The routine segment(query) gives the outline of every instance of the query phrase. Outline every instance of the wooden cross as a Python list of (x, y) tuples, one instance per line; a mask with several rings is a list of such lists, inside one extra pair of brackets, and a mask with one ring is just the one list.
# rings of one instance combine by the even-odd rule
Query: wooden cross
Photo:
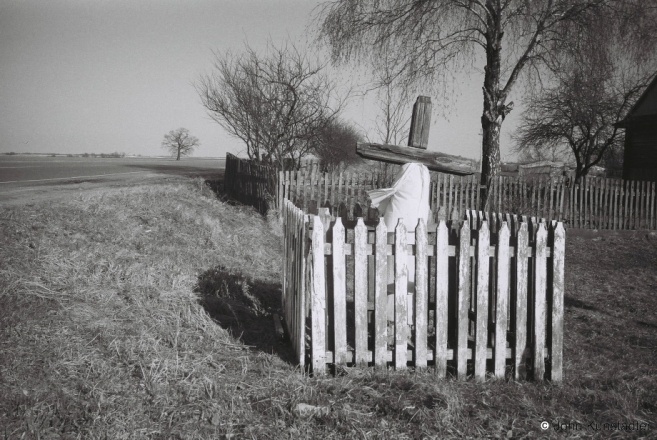
[(475, 166), (470, 159), (438, 152), (426, 152), (428, 140), (431, 116), (431, 98), (424, 96), (419, 96), (414, 104), (409, 135), (408, 147), (387, 144), (367, 143), (356, 143), (356, 153), (362, 157), (379, 161), (399, 164), (412, 163), (421, 163), (431, 170), (457, 175), (469, 175), (476, 172)]

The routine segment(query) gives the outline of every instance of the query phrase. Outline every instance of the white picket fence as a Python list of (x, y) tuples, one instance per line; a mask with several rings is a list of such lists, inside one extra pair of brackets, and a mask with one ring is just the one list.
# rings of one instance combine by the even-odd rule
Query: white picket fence
[[(331, 216), (325, 208), (316, 216), (309, 216), (287, 199), (284, 203), (284, 243), (283, 302), (285, 322), (300, 366), (309, 363), (314, 375), (325, 374), (327, 366), (352, 365), (386, 367), (391, 363), (396, 369), (432, 367), (441, 378), (449, 371), (461, 379), (471, 374), (480, 381), (489, 375), (562, 381), (563, 353), (564, 260), (565, 232), (561, 223), (469, 211), (466, 219), (441, 220), (438, 225), (427, 226), (421, 220), (415, 231), (408, 232), (402, 222), (389, 234), (383, 221), (367, 225), (361, 217), (352, 222)], [(388, 310), (388, 295), (394, 295), (394, 312)], [(414, 269), (414, 283), (409, 285), (409, 267)], [(394, 280), (388, 273), (388, 264), (394, 265)]]

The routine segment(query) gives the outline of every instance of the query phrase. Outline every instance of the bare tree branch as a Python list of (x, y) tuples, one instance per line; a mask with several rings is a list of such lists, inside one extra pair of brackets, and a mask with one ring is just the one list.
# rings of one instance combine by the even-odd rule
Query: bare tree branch
[(344, 106), (346, 98), (341, 98), (337, 92), (337, 86), (323, 71), (325, 66), (311, 62), (307, 56), (289, 42), (278, 48), (269, 42), (266, 53), (260, 54), (247, 45), (244, 53), (237, 55), (229, 53), (215, 55), (215, 68), (212, 74), (200, 77), (196, 85), (197, 91), (210, 116), (222, 126), (228, 133), (244, 142), (247, 147), (247, 153), (250, 158), (272, 163), (284, 170), (288, 160), (296, 162), (313, 149), (317, 134), (335, 120)]

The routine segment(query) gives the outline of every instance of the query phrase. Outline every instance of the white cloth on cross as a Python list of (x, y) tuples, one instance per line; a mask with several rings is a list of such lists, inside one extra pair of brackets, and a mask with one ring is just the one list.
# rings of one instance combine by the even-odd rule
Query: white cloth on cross
[[(408, 232), (414, 232), (420, 218), (428, 222), (429, 210), (430, 176), (428, 168), (424, 165), (417, 163), (408, 163), (403, 165), (396, 177), (391, 188), (377, 189), (368, 192), (372, 206), (379, 209), (379, 213), (383, 216), (388, 232), (394, 232), (398, 220), (402, 218)], [(388, 282), (387, 317), (388, 321), (394, 321), (394, 257), (388, 255)], [(415, 259), (407, 259), (408, 275), (408, 294), (407, 323), (413, 322), (413, 294), (415, 290)], [(411, 332), (406, 329), (408, 338)]]
[(424, 165), (417, 163), (408, 163), (403, 165), (391, 188), (376, 189), (368, 192), (373, 207), (378, 208), (379, 212), (383, 216), (388, 232), (393, 232), (399, 219), (402, 217), (408, 231), (414, 231), (420, 218), (428, 222), (429, 210), (430, 177), (428, 168)]

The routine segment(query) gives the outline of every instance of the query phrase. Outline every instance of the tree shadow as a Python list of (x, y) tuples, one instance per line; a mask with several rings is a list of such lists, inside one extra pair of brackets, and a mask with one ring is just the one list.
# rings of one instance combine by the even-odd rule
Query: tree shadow
[(245, 344), (265, 353), (274, 353), (287, 363), (294, 365), (294, 353), (291, 345), (287, 340), (280, 337), (275, 330), (273, 318), (273, 314), (277, 313), (281, 317), (281, 284), (267, 283), (247, 278), (243, 275), (229, 270), (219, 265), (207, 270), (199, 275), (195, 291), (200, 294), (200, 303), (213, 320), (222, 327), (230, 331), (233, 336)]

